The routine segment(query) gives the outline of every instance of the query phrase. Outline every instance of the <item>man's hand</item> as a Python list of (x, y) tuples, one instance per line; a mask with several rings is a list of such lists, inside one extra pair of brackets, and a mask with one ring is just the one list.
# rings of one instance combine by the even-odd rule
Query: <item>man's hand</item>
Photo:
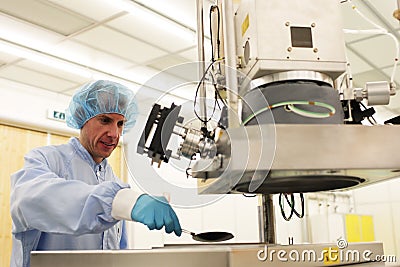
[(151, 230), (156, 229), (161, 230), (165, 225), (165, 232), (170, 233), (175, 232), (176, 236), (181, 236), (182, 231), (177, 215), (169, 204), (165, 197), (161, 196), (150, 196), (146, 194), (142, 194), (137, 200), (131, 212), (131, 216), (132, 220), (145, 224)]

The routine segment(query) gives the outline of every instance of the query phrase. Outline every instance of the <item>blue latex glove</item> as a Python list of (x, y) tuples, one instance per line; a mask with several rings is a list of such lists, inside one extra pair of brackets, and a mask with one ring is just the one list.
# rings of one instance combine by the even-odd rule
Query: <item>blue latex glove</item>
[(172, 208), (168, 203), (165, 197), (161, 196), (160, 197), (150, 196), (146, 194), (142, 194), (137, 200), (131, 212), (131, 218), (135, 221), (140, 222), (146, 225), (151, 230), (156, 229), (161, 230), (165, 225), (165, 230), (167, 233), (171, 233), (174, 231), (177, 236), (181, 236), (182, 230), (178, 219), (176, 214)]

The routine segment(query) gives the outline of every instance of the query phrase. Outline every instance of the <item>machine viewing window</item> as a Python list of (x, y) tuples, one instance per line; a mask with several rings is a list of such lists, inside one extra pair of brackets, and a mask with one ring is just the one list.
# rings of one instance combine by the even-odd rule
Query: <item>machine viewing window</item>
[(311, 28), (307, 27), (291, 27), (290, 26), (292, 47), (300, 47), (311, 48), (313, 47), (312, 38)]

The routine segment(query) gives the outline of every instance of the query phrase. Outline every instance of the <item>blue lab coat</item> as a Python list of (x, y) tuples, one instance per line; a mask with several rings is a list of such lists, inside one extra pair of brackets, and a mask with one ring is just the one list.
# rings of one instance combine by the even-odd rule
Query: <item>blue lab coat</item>
[(124, 224), (111, 216), (112, 203), (117, 191), (130, 186), (120, 182), (113, 172), (106, 159), (99, 164), (95, 163), (88, 151), (82, 146), (77, 138), (71, 138), (67, 144), (56, 146), (47, 146), (34, 149), (25, 156), (25, 164), (23, 168), (11, 176), (11, 213), (13, 224), (12, 250), (11, 267), (30, 267), (30, 252), (34, 250), (60, 250), (115, 249), (126, 248), (127, 244)]

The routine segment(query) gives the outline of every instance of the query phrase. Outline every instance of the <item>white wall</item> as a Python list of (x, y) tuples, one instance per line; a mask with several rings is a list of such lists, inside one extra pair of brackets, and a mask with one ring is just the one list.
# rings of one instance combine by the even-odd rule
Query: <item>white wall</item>
[(400, 191), (400, 177), (390, 180), (348, 191), (333, 194), (332, 192), (311, 193), (307, 194), (307, 229), (309, 242), (316, 243), (335, 242), (340, 238), (346, 238), (344, 215), (349, 213), (361, 215), (373, 215), (375, 241), (383, 242), (385, 256), (396, 255), (398, 260), (400, 256), (400, 196), (398, 192)]
[(307, 224), (309, 242), (316, 243), (335, 243), (340, 239), (346, 239), (346, 231), (344, 218), (345, 214), (354, 213), (354, 200), (351, 192), (322, 192), (318, 193), (307, 193)]
[(48, 109), (56, 109), (62, 111), (68, 107), (69, 100), (70, 98), (62, 94), (58, 94), (43, 90), (33, 89), (29, 87), (22, 88), (19, 84), (18, 86), (10, 82), (6, 82), (0, 78), (0, 122), (17, 126), (25, 126), (43, 131), (51, 131), (57, 133), (61, 133), (73, 135), (78, 132), (68, 127), (64, 124), (66, 123), (48, 119), (47, 116)]
[(375, 240), (383, 241), (385, 254), (390, 255), (397, 255), (397, 258), (400, 259), (400, 185), (400, 179), (396, 178), (388, 181), (357, 189), (353, 191), (355, 203), (355, 208), (357, 213), (368, 214), (373, 215), (374, 220)]

